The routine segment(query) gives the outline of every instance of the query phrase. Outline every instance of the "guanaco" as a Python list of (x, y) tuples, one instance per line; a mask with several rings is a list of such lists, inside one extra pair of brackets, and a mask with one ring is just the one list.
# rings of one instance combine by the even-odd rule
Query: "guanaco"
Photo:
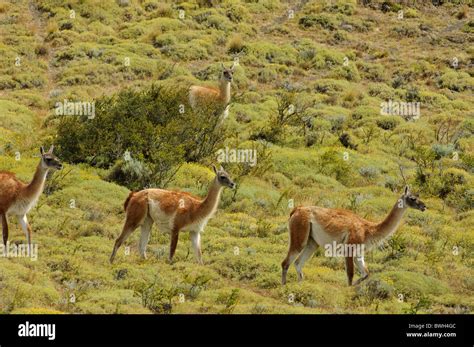
[(126, 220), (121, 234), (116, 241), (110, 259), (111, 264), (119, 248), (122, 244), (137, 227), (141, 225), (141, 235), (139, 243), (139, 251), (142, 258), (146, 259), (146, 250), (152, 226), (155, 222), (160, 230), (171, 235), (169, 262), (172, 262), (178, 242), (179, 233), (183, 229), (189, 230), (192, 246), (198, 263), (202, 265), (201, 235), (210, 218), (214, 215), (219, 203), (221, 192), (224, 187), (235, 188), (235, 184), (227, 173), (222, 167), (218, 170), (213, 166), (215, 177), (210, 186), (207, 196), (203, 199), (194, 196), (185, 192), (159, 189), (147, 189), (137, 192), (131, 192), (125, 202)]
[(48, 152), (45, 152), (43, 147), (40, 148), (41, 158), (38, 164), (32, 181), (28, 184), (26, 184), (17, 179), (14, 173), (4, 171), (0, 172), (0, 216), (2, 220), (3, 242), (6, 247), (8, 239), (8, 224), (7, 215), (11, 214), (16, 215), (22, 228), (26, 235), (29, 251), (31, 246), (31, 228), (27, 219), (27, 214), (36, 204), (43, 191), (48, 172), (52, 169), (62, 169), (62, 165), (59, 159), (53, 154), (54, 146), (51, 146)]
[[(397, 229), (407, 208), (425, 211), (426, 205), (419, 199), (418, 195), (412, 194), (406, 185), (403, 195), (397, 201), (386, 218), (382, 222), (376, 223), (366, 220), (347, 210), (324, 208), (315, 206), (297, 207), (290, 213), (289, 226), (290, 242), (287, 256), (282, 263), (282, 285), (286, 283), (287, 270), (294, 261), (299, 281), (303, 279), (302, 267), (315, 251), (318, 245), (322, 247), (334, 244), (364, 245), (364, 249), (368, 250), (392, 235)], [(345, 256), (346, 272), (349, 286), (352, 285), (354, 270), (354, 262), (362, 277), (357, 281), (355, 285), (368, 278), (369, 273), (364, 261), (364, 257), (363, 254), (356, 256)]]
[(189, 90), (189, 102), (192, 108), (195, 109), (200, 106), (207, 105), (214, 103), (223, 107), (224, 111), (222, 115), (222, 121), (229, 115), (229, 105), (231, 97), (231, 82), (233, 81), (233, 77), (235, 66), (235, 61), (230, 68), (226, 68), (222, 63), (222, 70), (219, 81), (219, 88), (208, 87), (195, 85), (191, 86)]

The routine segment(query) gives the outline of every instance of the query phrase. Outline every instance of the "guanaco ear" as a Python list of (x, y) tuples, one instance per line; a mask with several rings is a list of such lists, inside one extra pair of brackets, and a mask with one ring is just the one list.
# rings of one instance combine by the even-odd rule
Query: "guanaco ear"
[(407, 195), (409, 191), (409, 189), (408, 185), (406, 185), (404, 190), (404, 194)]
[(221, 66), (224, 71), (225, 69), (225, 67), (223, 63), (221, 61)]
[(220, 165), (220, 169), (218, 170), (222, 171), (225, 171), (222, 165)]
[(51, 145), (49, 150), (48, 153), (52, 154), (54, 149), (54, 145)]
[(215, 166), (216, 165), (212, 165), (213, 170), (216, 175), (217, 175), (217, 170)]
[(45, 154), (44, 148), (42, 145), (40, 148), (40, 152), (42, 156)]

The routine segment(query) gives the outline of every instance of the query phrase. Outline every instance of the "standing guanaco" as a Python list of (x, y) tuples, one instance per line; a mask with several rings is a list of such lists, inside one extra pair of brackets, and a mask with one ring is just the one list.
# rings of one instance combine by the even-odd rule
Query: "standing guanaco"
[(112, 264), (118, 249), (125, 240), (137, 227), (141, 225), (141, 237), (139, 243), (139, 249), (141, 257), (146, 259), (146, 250), (152, 225), (156, 223), (159, 229), (171, 235), (169, 261), (172, 261), (177, 246), (179, 234), (182, 229), (190, 230), (191, 241), (197, 261), (202, 265), (201, 241), (201, 234), (210, 219), (217, 209), (223, 187), (235, 188), (235, 184), (227, 173), (222, 167), (218, 170), (213, 166), (215, 177), (210, 186), (207, 196), (203, 199), (184, 192), (159, 189), (147, 189), (137, 192), (131, 192), (125, 202), (126, 220), (121, 234), (116, 241), (110, 259)]
[(235, 66), (235, 61), (230, 68), (227, 68), (221, 63), (222, 69), (219, 82), (219, 88), (210, 87), (194, 85), (189, 88), (189, 102), (192, 108), (195, 109), (200, 106), (212, 104), (222, 105), (224, 111), (222, 116), (222, 120), (228, 117), (229, 109), (229, 105), (231, 97), (231, 82), (233, 81), (233, 77)]
[[(290, 241), (288, 254), (282, 263), (282, 284), (286, 284), (286, 278), (289, 267), (294, 261), (299, 280), (303, 279), (302, 267), (315, 251), (318, 245), (322, 247), (333, 244), (364, 245), (364, 249), (370, 249), (392, 235), (397, 229), (407, 208), (412, 208), (424, 211), (427, 207), (418, 197), (410, 192), (407, 185), (403, 194), (397, 201), (386, 218), (382, 221), (377, 223), (366, 220), (347, 210), (324, 208), (315, 206), (297, 207), (290, 213), (289, 226)], [(350, 256), (345, 256), (348, 284), (352, 285), (354, 270), (354, 262), (362, 277), (355, 284), (359, 283), (367, 278), (369, 274), (362, 254), (356, 257)]]
[(54, 146), (51, 146), (48, 152), (45, 152), (43, 147), (40, 148), (41, 158), (38, 164), (32, 181), (27, 185), (16, 178), (15, 174), (4, 171), (0, 172), (0, 216), (2, 220), (3, 242), (6, 247), (8, 239), (8, 224), (7, 215), (10, 214), (16, 215), (23, 230), (25, 232), (28, 244), (28, 250), (31, 246), (31, 228), (28, 222), (26, 215), (36, 204), (43, 191), (48, 172), (52, 169), (61, 169), (62, 165), (59, 159), (53, 154)]

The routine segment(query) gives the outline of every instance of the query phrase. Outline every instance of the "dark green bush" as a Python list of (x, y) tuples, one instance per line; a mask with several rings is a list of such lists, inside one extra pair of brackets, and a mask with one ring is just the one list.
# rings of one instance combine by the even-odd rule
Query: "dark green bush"
[(313, 15), (311, 14), (300, 18), (299, 23), (299, 25), (303, 27), (304, 28), (310, 28), (314, 26), (319, 26), (324, 29), (331, 30), (331, 31), (336, 29), (336, 24), (332, 18), (328, 16), (322, 15)]
[(343, 133), (339, 136), (339, 140), (344, 147), (349, 148), (355, 150), (357, 150), (358, 145), (354, 143), (353, 142), (349, 134), (347, 133)]
[(226, 15), (229, 20), (235, 23), (237, 23), (241, 22), (248, 17), (248, 13), (247, 9), (243, 6), (237, 5), (231, 5), (226, 11)]
[(339, 13), (350, 16), (350, 15), (354, 14), (355, 6), (356, 5), (349, 2), (347, 3), (342, 2), (340, 3), (333, 4), (327, 5), (324, 9), (324, 11), (335, 13)]
[(202, 106), (198, 112), (194, 112), (187, 103), (186, 93), (173, 91), (163, 87), (152, 86), (140, 91), (128, 89), (110, 97), (104, 97), (96, 101), (95, 118), (89, 119), (85, 116), (60, 116), (56, 142), (60, 156), (66, 161), (73, 163), (85, 162), (96, 167), (112, 169), (109, 178), (130, 188), (136, 189), (149, 184), (164, 186), (173, 175), (180, 164), (187, 161), (199, 161), (210, 155), (220, 144), (225, 135), (224, 129), (218, 125), (223, 108), (212, 104)]
[(398, 126), (400, 122), (399, 118), (396, 117), (398, 116), (385, 116), (378, 118), (376, 121), (377, 126), (385, 130), (392, 130)]
[(385, 13), (386, 12), (396, 12), (402, 9), (401, 5), (393, 2), (394, 1), (384, 1), (380, 6), (380, 10)]
[(340, 182), (344, 184), (348, 184), (353, 176), (352, 166), (348, 164), (346, 160), (343, 159), (343, 154), (335, 150), (328, 150), (321, 155), (318, 165), (319, 167), (319, 172), (325, 175), (333, 177)]
[(309, 103), (297, 96), (297, 92), (289, 92), (286, 91), (277, 93), (277, 107), (276, 112), (272, 112), (267, 123), (266, 127), (257, 134), (251, 137), (252, 140), (261, 139), (274, 143), (281, 141), (284, 137), (286, 131), (289, 126), (296, 126), (300, 127), (304, 125), (304, 119), (308, 118)]

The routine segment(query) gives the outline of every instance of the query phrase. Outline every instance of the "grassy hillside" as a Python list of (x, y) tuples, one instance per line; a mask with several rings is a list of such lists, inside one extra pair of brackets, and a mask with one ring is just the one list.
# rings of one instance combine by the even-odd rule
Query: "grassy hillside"
[[(456, 0), (437, 6), (425, 1), (410, 6), (394, 1), (366, 1), (364, 6), (353, 1), (213, 0), (166, 1), (144, 0), (0, 0), (0, 170), (13, 171), (23, 181), (29, 181), (38, 162), (39, 146), (54, 143), (60, 122), (54, 114), (54, 103), (65, 100), (91, 101), (127, 88), (148, 88), (152, 83), (178, 87), (192, 83), (215, 86), (222, 62), (228, 65), (239, 58), (232, 86), (232, 102), (226, 124), (228, 135), (222, 146), (259, 149), (257, 165), (237, 179), (238, 191), (224, 191), (219, 210), (202, 235), (204, 266), (196, 265), (187, 233), (181, 235), (174, 264), (167, 263), (169, 237), (153, 229), (146, 260), (140, 260), (137, 248), (138, 230), (126, 241), (130, 254), (122, 247), (113, 266), (108, 261), (115, 238), (119, 235), (124, 218), (123, 203), (130, 190), (106, 180), (109, 169), (70, 163), (49, 178), (46, 192), (28, 216), (39, 253), (37, 262), (22, 258), (0, 258), (0, 313), (336, 313), (471, 313), (474, 308), (473, 292), (474, 192), (473, 7)], [(287, 219), (292, 205), (308, 204), (349, 209), (370, 220), (382, 220), (401, 194), (404, 182), (398, 167), (402, 166), (407, 180), (428, 207), (426, 213), (409, 209), (397, 234), (365, 258), (372, 276), (360, 285), (348, 288), (342, 258), (326, 258), (321, 250), (305, 264), (305, 281), (297, 283), (294, 267), (290, 268), (287, 286), (280, 286), (281, 264), (288, 247)], [(168, 186), (204, 196), (213, 175), (209, 165), (217, 160), (212, 155), (197, 162), (183, 163)], [(390, 101), (420, 102), (420, 115), (417, 119), (381, 114), (381, 103)], [(17, 221), (10, 217), (10, 242), (23, 243), (26, 239)], [(234, 178), (244, 171), (238, 164), (223, 164)], [(280, 120), (291, 105), (301, 119)]]

